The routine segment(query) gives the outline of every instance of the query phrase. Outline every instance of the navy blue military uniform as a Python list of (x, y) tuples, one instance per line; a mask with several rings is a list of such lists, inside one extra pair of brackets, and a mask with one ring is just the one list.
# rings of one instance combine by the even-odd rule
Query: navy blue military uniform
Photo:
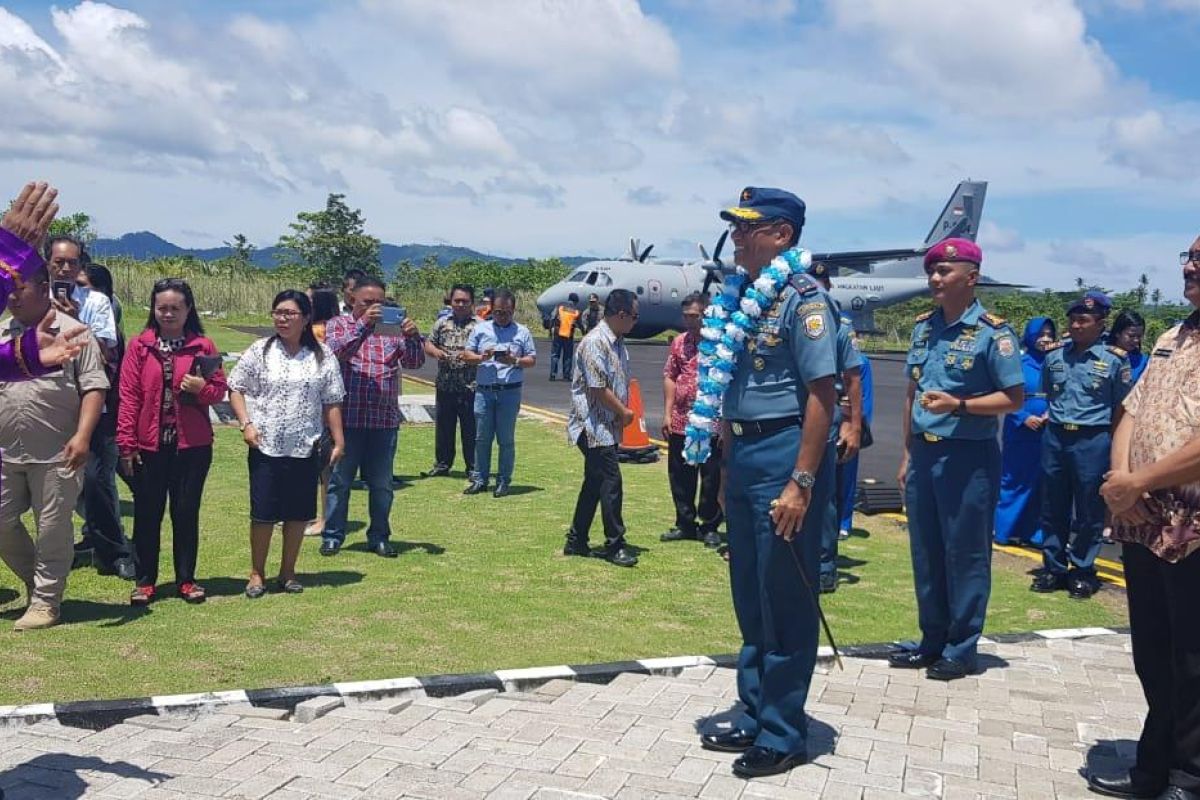
[(959, 320), (949, 323), (940, 309), (918, 316), (906, 362), (908, 374), (917, 387), (912, 410), (906, 502), (921, 641), (917, 653), (931, 659), (955, 659), (969, 670), (976, 669), (977, 643), (982, 633), (990, 593), (991, 533), (1001, 474), (997, 416), (963, 414), (934, 414), (920, 403), (923, 393), (937, 390), (967, 399), (1025, 384), (1016, 335), (1003, 319), (987, 313), (976, 299)]
[(836, 324), (829, 296), (815, 282), (800, 291), (790, 285), (759, 321), (759, 334), (740, 355), (723, 407), (732, 433), (727, 452), (726, 510), (733, 602), (743, 640), (738, 662), (738, 692), (746, 709), (735, 727), (756, 736), (754, 744), (788, 754), (803, 754), (806, 750), (805, 704), (816, 657), (820, 626), (814, 597), (806, 588), (789, 549), (798, 556), (811, 585), (816, 586), (822, 527), (833, 491), (833, 443), (828, 443), (800, 533), (789, 543), (775, 533), (770, 504), (781, 495), (790, 478), (801, 444), (802, 417), (808, 398), (807, 384), (837, 373)]
[[(838, 535), (840, 520), (838, 509), (840, 481), (835, 480), (835, 490), (831, 496), (829, 510), (825, 513), (821, 536), (820, 571), (822, 587), (829, 586), (836, 587), (838, 547)], [(838, 324), (836, 340), (837, 358), (837, 376), (836, 387), (840, 401), (846, 396), (844, 375), (848, 370), (861, 369), (862, 357), (859, 352), (851, 318), (841, 315), (835, 304), (835, 309), (838, 313)], [(829, 437), (835, 448), (843, 418), (840, 402), (835, 408)], [(841, 466), (835, 463), (835, 473), (840, 472)]]
[(1132, 385), (1131, 366), (1124, 350), (1099, 340), (1081, 351), (1069, 343), (1057, 343), (1047, 350), (1042, 371), (1042, 388), (1049, 400), (1048, 424), (1043, 438), (1041, 456), (1043, 496), (1042, 514), (1044, 570), (1055, 576), (1067, 576), (1069, 568), (1087, 580), (1094, 581), (1094, 563), (1102, 544), (1105, 505), (1099, 491), (1110, 462), (1111, 430), (1116, 408), (1123, 402)]

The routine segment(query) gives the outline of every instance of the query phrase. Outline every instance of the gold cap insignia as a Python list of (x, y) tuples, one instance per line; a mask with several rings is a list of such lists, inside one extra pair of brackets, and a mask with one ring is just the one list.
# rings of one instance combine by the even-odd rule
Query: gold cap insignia
[(958, 251), (956, 246), (951, 244), (944, 247), (944, 255), (948, 258), (954, 258), (958, 256)]

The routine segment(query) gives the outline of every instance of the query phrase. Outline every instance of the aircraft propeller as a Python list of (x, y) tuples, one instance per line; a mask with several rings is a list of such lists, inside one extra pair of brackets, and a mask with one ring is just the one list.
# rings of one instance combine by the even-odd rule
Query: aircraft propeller
[(711, 285), (714, 281), (721, 282), (721, 276), (724, 269), (724, 265), (720, 258), (720, 254), (729, 234), (729, 230), (724, 230), (719, 238), (711, 258), (709, 256), (703, 245), (699, 245), (701, 255), (704, 260), (703, 267), (706, 273), (702, 288), (702, 293), (707, 294)]

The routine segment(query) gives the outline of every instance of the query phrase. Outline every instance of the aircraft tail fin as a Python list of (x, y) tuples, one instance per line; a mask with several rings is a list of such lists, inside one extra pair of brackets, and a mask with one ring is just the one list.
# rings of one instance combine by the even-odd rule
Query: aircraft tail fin
[(987, 187), (987, 181), (967, 181), (959, 183), (926, 238), (924, 245), (927, 248), (946, 238), (955, 237), (975, 240), (979, 230)]

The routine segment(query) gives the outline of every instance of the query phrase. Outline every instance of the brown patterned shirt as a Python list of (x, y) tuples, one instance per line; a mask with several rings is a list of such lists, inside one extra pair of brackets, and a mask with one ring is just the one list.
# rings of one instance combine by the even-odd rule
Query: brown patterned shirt
[[(1200, 312), (1193, 312), (1185, 322), (1170, 329), (1157, 340), (1145, 371), (1123, 405), (1134, 421), (1129, 450), (1129, 468), (1135, 471), (1176, 451), (1200, 435)], [(1178, 562), (1200, 548), (1200, 485), (1199, 481), (1152, 492), (1147, 504), (1156, 519), (1154, 523), (1140, 526), (1116, 524), (1113, 539), (1144, 545), (1165, 561)]]
[(462, 353), (466, 348), (470, 336), (476, 325), (477, 321), (473, 315), (464, 323), (458, 323), (452, 315), (436, 321), (428, 339), (433, 345), (449, 354), (451, 358), (438, 362), (438, 370), (435, 382), (437, 388), (445, 392), (461, 393), (473, 390), (476, 377), (476, 366), (468, 364), (462, 360)]

